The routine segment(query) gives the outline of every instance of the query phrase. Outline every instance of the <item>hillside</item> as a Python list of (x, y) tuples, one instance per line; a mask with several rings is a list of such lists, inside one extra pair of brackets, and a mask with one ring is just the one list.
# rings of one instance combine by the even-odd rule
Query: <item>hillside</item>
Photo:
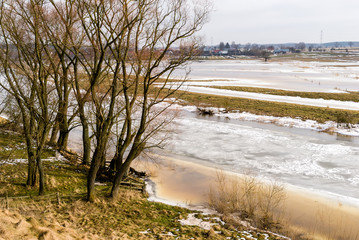
[(91, 203), (85, 201), (86, 179), (87, 168), (70, 162), (50, 148), (44, 162), (46, 177), (46, 196), (37, 196), (37, 189), (25, 186), (26, 174), (26, 160), (22, 159), (23, 152), (21, 135), (3, 128), (0, 131), (0, 148), (1, 153), (0, 170), (0, 239), (240, 239), (281, 239), (274, 235), (242, 226), (235, 221), (225, 223), (216, 215), (205, 215), (201, 213), (183, 208), (148, 201), (146, 194), (133, 187), (121, 187), (121, 195), (118, 201), (114, 201), (108, 198), (110, 187), (106, 182), (97, 183), (96, 188), (99, 196), (95, 202)]

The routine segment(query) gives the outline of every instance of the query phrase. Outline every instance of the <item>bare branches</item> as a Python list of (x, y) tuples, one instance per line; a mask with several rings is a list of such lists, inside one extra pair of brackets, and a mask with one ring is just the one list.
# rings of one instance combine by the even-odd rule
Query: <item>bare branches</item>
[[(91, 147), (90, 131), (92, 127), (94, 139), (92, 147), (93, 151), (88, 179), (88, 200), (94, 200), (94, 183), (98, 170), (105, 165), (105, 154), (115, 123), (119, 126), (114, 168), (115, 175), (112, 196), (116, 197), (118, 190), (118, 183), (127, 171), (132, 161), (146, 148), (160, 146), (165, 137), (153, 142), (154, 137), (174, 118), (170, 114), (163, 118), (170, 104), (158, 105), (172, 96), (181, 85), (172, 85), (169, 80), (175, 69), (183, 66), (196, 52), (198, 41), (194, 36), (206, 21), (209, 9), (206, 0), (66, 0), (62, 1), (48, 0), (2, 0), (0, 16), (1, 20), (0, 28), (1, 34), (0, 61), (2, 65), (2, 74), (8, 80), (1, 86), (14, 96), (23, 112), (23, 122), (36, 122), (38, 130), (44, 134), (37, 137), (38, 141), (43, 142), (56, 114), (56, 122), (53, 135), (56, 136), (56, 129), (60, 129), (61, 142), (66, 142), (66, 135), (71, 129), (72, 122), (77, 113), (83, 129), (84, 161), (88, 164)], [(69, 100), (72, 95), (76, 99), (76, 108)]]
[(49, 47), (44, 39), (41, 19), (44, 13), (45, 5), (44, 1), (31, 1), (16, 0), (12, 1), (3, 1), (1, 5), (1, 22), (0, 26), (1, 32), (0, 63), (2, 67), (2, 74), (4, 81), (0, 83), (6, 91), (13, 96), (21, 113), (23, 129), (26, 141), (29, 163), (28, 179), (27, 184), (34, 186), (36, 182), (37, 171), (39, 174), (39, 194), (44, 194), (44, 174), (42, 169), (41, 154), (46, 142), (49, 130), (53, 120), (52, 108), (49, 105), (53, 89), (49, 82), (50, 74), (52, 72), (50, 60), (53, 56), (50, 52)]

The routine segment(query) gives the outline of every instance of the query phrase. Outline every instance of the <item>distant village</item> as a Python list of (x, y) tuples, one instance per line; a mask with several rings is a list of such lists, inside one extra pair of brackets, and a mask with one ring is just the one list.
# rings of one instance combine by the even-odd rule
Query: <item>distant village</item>
[(266, 44), (262, 45), (256, 44), (252, 44), (248, 43), (244, 45), (233, 42), (231, 44), (222, 42), (218, 45), (210, 46), (203, 46), (199, 54), (201, 56), (227, 56), (227, 57), (240, 55), (261, 57), (265, 58), (270, 55), (288, 54), (306, 52), (325, 52), (348, 53), (352, 53), (359, 54), (359, 42), (337, 42), (321, 44), (307, 44), (303, 42), (296, 43), (280, 44)]

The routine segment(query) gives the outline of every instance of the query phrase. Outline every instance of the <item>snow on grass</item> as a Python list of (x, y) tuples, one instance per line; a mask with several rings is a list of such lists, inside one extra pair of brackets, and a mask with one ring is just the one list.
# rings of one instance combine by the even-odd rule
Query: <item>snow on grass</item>
[(267, 94), (248, 92), (237, 91), (222, 89), (192, 86), (183, 86), (179, 89), (183, 90), (196, 93), (217, 95), (218, 96), (235, 97), (268, 101), (295, 104), (310, 106), (321, 107), (325, 107), (337, 109), (354, 110), (356, 111), (359, 110), (359, 103), (350, 101), (327, 100), (323, 99), (314, 99), (298, 97), (288, 96), (284, 96)]
[(197, 226), (205, 230), (210, 230), (212, 225), (217, 225), (217, 223), (213, 223), (205, 221), (201, 220), (203, 219), (196, 218), (196, 214), (198, 213), (192, 213), (187, 216), (187, 219), (180, 219), (179, 222), (183, 225), (193, 226)]
[[(9, 164), (13, 165), (23, 163), (21, 164), (28, 163), (28, 159), (22, 158), (18, 158), (20, 159), (7, 159), (3, 160), (0, 162), (0, 166), (4, 164)], [(66, 158), (61, 155), (57, 150), (54, 157), (49, 157), (41, 160), (44, 161), (53, 162), (58, 161), (62, 162), (66, 161)]]
[(216, 116), (232, 119), (242, 120), (247, 121), (253, 121), (265, 123), (270, 123), (281, 126), (288, 127), (292, 127), (304, 129), (309, 129), (317, 131), (324, 131), (332, 133), (338, 133), (343, 135), (354, 136), (359, 136), (359, 125), (355, 124), (350, 128), (346, 128), (338, 126), (337, 122), (329, 121), (323, 123), (319, 123), (313, 120), (303, 120), (299, 118), (282, 117), (278, 117), (262, 115), (258, 115), (245, 112), (232, 112), (228, 113), (226, 112), (222, 112), (217, 110)]
[[(345, 126), (339, 126), (336, 122), (332, 121), (328, 121), (324, 123), (320, 123), (316, 121), (312, 120), (303, 120), (299, 118), (281, 117), (277, 117), (265, 115), (258, 115), (246, 112), (242, 112), (238, 111), (228, 112), (223, 108), (206, 107), (205, 109), (212, 112), (215, 116), (222, 117), (228, 119), (232, 119), (246, 121), (252, 121), (264, 123), (269, 123), (285, 127), (292, 127), (302, 129), (307, 129), (324, 132), (332, 133), (336, 133), (348, 136), (359, 136), (359, 124), (352, 124), (350, 128), (346, 128)], [(196, 106), (183, 106), (178, 104), (174, 104), (168, 108), (170, 109), (177, 110), (181, 110), (191, 112), (195, 112), (198, 110)], [(161, 107), (169, 103), (161, 103), (162, 104), (157, 106)]]

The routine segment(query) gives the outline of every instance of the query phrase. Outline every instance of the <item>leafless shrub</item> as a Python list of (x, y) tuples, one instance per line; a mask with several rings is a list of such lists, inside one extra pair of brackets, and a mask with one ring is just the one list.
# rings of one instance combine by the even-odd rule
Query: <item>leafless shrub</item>
[(197, 107), (197, 111), (199, 115), (208, 116), (212, 116), (214, 115), (214, 111), (212, 109)]
[(209, 205), (222, 214), (235, 216), (242, 220), (250, 221), (252, 224), (265, 229), (270, 229), (278, 227), (280, 207), (281, 207), (286, 197), (284, 187), (275, 182), (268, 184), (263, 183), (253, 176), (248, 176), (228, 178), (222, 173), (217, 173), (216, 185), (210, 187), (209, 196)]
[(260, 190), (258, 193), (258, 206), (260, 210), (259, 214), (260, 226), (261, 227), (265, 228), (273, 226), (277, 224), (275, 217), (275, 214), (279, 212), (281, 206), (286, 196), (284, 189), (284, 187), (276, 182), (272, 182), (271, 184), (260, 185)]

